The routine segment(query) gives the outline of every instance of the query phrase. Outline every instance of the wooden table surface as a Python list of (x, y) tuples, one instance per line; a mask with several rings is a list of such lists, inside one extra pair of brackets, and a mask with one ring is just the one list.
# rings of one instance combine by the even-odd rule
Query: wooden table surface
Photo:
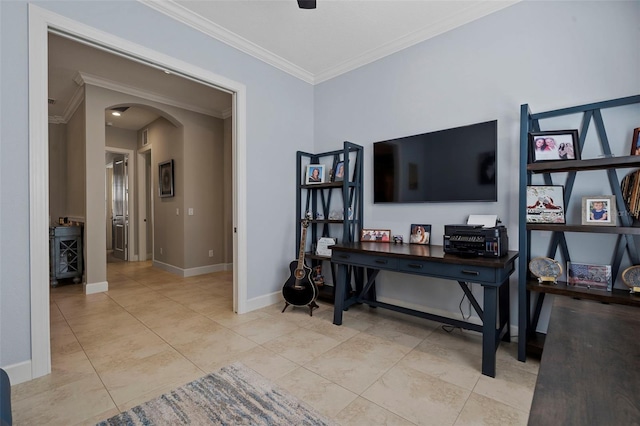
[(640, 425), (640, 311), (637, 307), (608, 304), (557, 296), (554, 301), (529, 419), (529, 425)]

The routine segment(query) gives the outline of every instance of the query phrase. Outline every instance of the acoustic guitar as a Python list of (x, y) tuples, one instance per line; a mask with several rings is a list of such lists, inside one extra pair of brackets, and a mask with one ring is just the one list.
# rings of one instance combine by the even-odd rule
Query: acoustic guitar
[(311, 279), (311, 269), (306, 265), (304, 260), (307, 230), (309, 223), (309, 219), (305, 218), (302, 223), (302, 234), (300, 244), (298, 259), (291, 262), (289, 267), (291, 274), (283, 286), (282, 293), (286, 303), (282, 311), (283, 313), (289, 305), (298, 306), (309, 306), (310, 310), (310, 315), (312, 315), (313, 309), (319, 307), (315, 302), (318, 292), (316, 285)]

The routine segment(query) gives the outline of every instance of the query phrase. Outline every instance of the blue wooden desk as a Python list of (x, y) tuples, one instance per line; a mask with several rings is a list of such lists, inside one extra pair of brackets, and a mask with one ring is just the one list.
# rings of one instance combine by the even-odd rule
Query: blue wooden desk
[[(367, 242), (352, 242), (332, 246), (331, 261), (338, 265), (337, 281), (335, 285), (334, 324), (341, 325), (343, 310), (356, 303), (363, 303), (371, 306), (384, 308), (480, 332), (483, 338), (482, 357), (482, 373), (495, 378), (496, 351), (501, 339), (509, 342), (509, 291), (508, 278), (514, 271), (514, 262), (518, 255), (516, 251), (509, 251), (506, 256), (499, 258), (465, 257), (449, 254), (445, 254), (442, 247), (411, 244), (402, 244)], [(377, 301), (375, 294), (375, 280), (380, 270), (385, 270), (457, 281), (482, 321), (482, 325), (414, 310)], [(477, 283), (483, 287), (484, 309), (479, 304), (469, 288), (467, 283)], [(355, 268), (356, 286), (355, 292), (348, 296), (346, 291), (350, 268)], [(349, 288), (351, 293), (351, 282)]]

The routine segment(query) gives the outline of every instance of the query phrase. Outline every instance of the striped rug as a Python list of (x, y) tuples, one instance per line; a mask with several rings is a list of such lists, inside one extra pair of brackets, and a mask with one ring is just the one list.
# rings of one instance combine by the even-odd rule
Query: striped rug
[(234, 363), (202, 378), (189, 383), (159, 397), (99, 423), (98, 426), (126, 425), (141, 425), (260, 425), (334, 425), (334, 423), (320, 414), (300, 400), (284, 391), (257, 373), (240, 363)]

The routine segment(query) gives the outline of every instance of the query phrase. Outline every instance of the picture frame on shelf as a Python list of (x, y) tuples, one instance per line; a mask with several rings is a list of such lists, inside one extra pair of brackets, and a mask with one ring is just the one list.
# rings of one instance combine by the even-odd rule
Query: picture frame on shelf
[(158, 166), (159, 172), (159, 197), (163, 198), (166, 197), (174, 197), (174, 161), (172, 158), (171, 160), (160, 162)]
[(360, 241), (365, 242), (390, 242), (390, 238), (391, 232), (390, 230), (380, 229), (361, 229), (361, 236)]
[(580, 160), (578, 130), (571, 129), (569, 130), (545, 131), (529, 133), (529, 142), (530, 162), (555, 161)]
[(640, 127), (638, 127), (634, 129), (632, 139), (631, 150), (630, 155), (634, 156), (635, 155), (640, 155)]
[(305, 184), (319, 184), (325, 182), (325, 164), (311, 164), (306, 166), (306, 175)]
[(603, 265), (583, 263), (573, 262), (567, 262), (567, 281), (569, 285), (591, 289), (611, 291), (612, 287), (612, 272), (611, 265)]
[(566, 223), (565, 215), (564, 194), (564, 186), (558, 185), (529, 185), (527, 188), (527, 195), (526, 199), (527, 203), (526, 222), (531, 223), (562, 224)]
[(344, 181), (344, 170), (345, 172), (344, 165), (344, 161), (338, 161), (334, 167), (334, 171), (332, 176), (332, 180), (333, 182), (337, 182)]
[(430, 244), (431, 225), (423, 224), (412, 224), (410, 227), (410, 233), (409, 244), (419, 244), (426, 245)]
[(337, 239), (328, 237), (320, 237), (316, 245), (316, 250), (315, 254), (319, 256), (324, 256), (331, 257), (333, 251), (329, 247), (337, 243)]
[(609, 226), (616, 226), (617, 212), (615, 196), (611, 195), (603, 195), (601, 196), (586, 196), (582, 197), (582, 225)]

